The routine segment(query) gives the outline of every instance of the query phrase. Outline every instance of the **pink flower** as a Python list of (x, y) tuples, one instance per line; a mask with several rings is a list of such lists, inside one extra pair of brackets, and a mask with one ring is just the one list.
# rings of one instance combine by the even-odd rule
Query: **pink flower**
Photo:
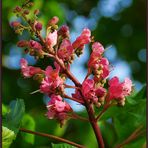
[(118, 77), (114, 77), (110, 80), (109, 81), (109, 100), (116, 99), (124, 99), (124, 97), (128, 96), (128, 94), (129, 96), (132, 90), (132, 83), (130, 79), (126, 78), (124, 82), (120, 83)]
[(86, 99), (91, 100), (95, 102), (98, 100), (95, 93), (95, 84), (93, 79), (86, 79), (82, 84), (82, 93), (83, 95)]
[(74, 49), (81, 48), (86, 44), (88, 44), (91, 40), (90, 36), (91, 38), (91, 33), (89, 29), (87, 28), (83, 29), (83, 30), (80, 36), (78, 37), (77, 38), (73, 43), (72, 45)]
[(99, 42), (95, 42), (94, 44), (93, 42), (92, 48), (92, 52), (90, 56), (90, 58), (88, 62), (88, 67), (97, 69), (99, 66), (99, 61), (102, 57), (102, 53), (104, 52), (104, 48)]
[(104, 47), (102, 46), (103, 45), (98, 42), (94, 42), (92, 45), (92, 49), (95, 54), (99, 55), (103, 54), (104, 50)]
[(21, 40), (17, 42), (17, 46), (20, 47), (27, 47), (28, 45), (28, 41), (25, 40)]
[(47, 115), (48, 118), (51, 119), (55, 118), (61, 122), (62, 121), (66, 119), (67, 117), (67, 113), (72, 111), (71, 107), (70, 106), (67, 102), (63, 101), (62, 100), (61, 96), (59, 95), (53, 95), (55, 94), (51, 95), (51, 100), (48, 102), (47, 107), (48, 110)]
[(129, 78), (125, 78), (125, 79), (123, 83), (123, 92), (125, 96), (131, 95), (130, 94), (132, 90), (132, 82)]
[(40, 68), (31, 66), (28, 66), (28, 62), (23, 58), (20, 60), (21, 70), (24, 77), (29, 78), (33, 76), (38, 73), (42, 73), (42, 70)]
[(13, 22), (12, 21), (10, 25), (15, 28), (15, 27), (19, 27), (20, 26), (20, 22), (16, 21)]
[(63, 61), (67, 61), (70, 60), (72, 55), (74, 51), (73, 47), (72, 47), (71, 43), (68, 39), (64, 39), (62, 42), (58, 51), (58, 55), (60, 59), (61, 58)]
[(63, 85), (64, 81), (63, 80), (59, 75), (60, 68), (59, 65), (56, 65), (56, 69), (54, 69), (50, 66), (47, 67), (45, 71), (45, 75), (46, 75), (42, 82), (41, 81), (40, 90), (42, 93), (45, 93), (49, 95), (57, 90), (57, 89), (62, 91), (63, 89)]
[(55, 30), (54, 32), (50, 32), (47, 36), (46, 38), (46, 42), (49, 47), (52, 47), (56, 45), (57, 41), (57, 31)]
[(30, 40), (29, 43), (29, 47), (33, 49), (40, 50), (42, 49), (42, 47), (40, 43), (36, 41), (32, 40)]

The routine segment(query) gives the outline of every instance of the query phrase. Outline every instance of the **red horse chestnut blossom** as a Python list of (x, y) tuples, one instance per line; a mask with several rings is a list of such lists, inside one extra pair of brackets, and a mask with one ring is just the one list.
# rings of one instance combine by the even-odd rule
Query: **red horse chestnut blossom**
[(61, 125), (63, 124), (65, 119), (68, 117), (68, 113), (71, 112), (72, 112), (72, 110), (70, 106), (67, 102), (63, 101), (62, 102), (62, 97), (60, 95), (56, 95), (52, 94), (50, 98), (51, 98), (47, 105), (48, 112), (46, 113), (48, 114), (46, 114), (49, 119), (53, 119), (53, 118), (57, 119), (60, 123)]
[(56, 30), (53, 32), (49, 32), (46, 38), (46, 42), (47, 44), (50, 48), (56, 45), (57, 41), (57, 31)]
[(24, 59), (21, 59), (20, 62), (22, 73), (24, 77), (29, 78), (35, 75), (35, 74), (42, 73), (42, 70), (40, 68), (31, 66), (28, 66), (28, 62)]
[(64, 61), (71, 61), (73, 58), (74, 54), (74, 50), (72, 46), (70, 41), (66, 39), (65, 38), (62, 42), (58, 51), (58, 54), (59, 58), (60, 58)]
[[(132, 82), (129, 78), (125, 78), (124, 82), (119, 82), (119, 77), (113, 77), (111, 80), (107, 81), (107, 79), (110, 73), (110, 64), (107, 58), (105, 58), (103, 54), (105, 50), (103, 46), (100, 42), (94, 42), (93, 36), (91, 36), (91, 31), (87, 28), (83, 28), (81, 35), (77, 37), (73, 44), (70, 39), (70, 35), (68, 26), (64, 25), (58, 29), (58, 24), (59, 18), (55, 16), (51, 19), (50, 19), (45, 27), (46, 29), (46, 37), (41, 34), (43, 26), (39, 21), (35, 20), (30, 20), (27, 15), (21, 13), (24, 7), (20, 7), (14, 10), (15, 13), (20, 15), (26, 22), (27, 26), (17, 22), (13, 22), (12, 25), (17, 33), (21, 34), (23, 30), (28, 29), (34, 35), (29, 41), (25, 40), (22, 40), (17, 43), (18, 47), (25, 48), (31, 56), (34, 56), (37, 60), (39, 59), (44, 61), (44, 57), (52, 58), (54, 62), (54, 68), (49, 65), (44, 69), (38, 67), (28, 66), (28, 62), (24, 59), (21, 59), (20, 63), (21, 67), (21, 72), (25, 78), (36, 77), (38, 76), (40, 78), (39, 85), (39, 90), (36, 92), (40, 92), (48, 96), (50, 100), (47, 104), (47, 110), (46, 116), (50, 119), (55, 119), (59, 122), (61, 126), (64, 125), (65, 121), (71, 118), (84, 120), (89, 122), (93, 128), (98, 144), (99, 148), (104, 148), (104, 144), (100, 129), (98, 125), (98, 121), (100, 118), (108, 108), (114, 105), (120, 106), (125, 104), (126, 96), (130, 95), (132, 91)], [(89, 43), (92, 51), (90, 57), (88, 61), (88, 73), (81, 84), (71, 71), (70, 66), (75, 58), (76, 56), (80, 56), (83, 52), (85, 45)], [(88, 119), (81, 117), (74, 113), (71, 106), (65, 101), (65, 98), (75, 101), (81, 105), (85, 107), (88, 114)], [(65, 89), (69, 88), (73, 88), (75, 93), (70, 95), (66, 94)], [(68, 78), (73, 82), (73, 85), (66, 84)], [(36, 19), (37, 15), (34, 11), (34, 16)]]
[(45, 77), (41, 83), (40, 88), (40, 90), (41, 92), (49, 95), (55, 93), (59, 91), (59, 92), (63, 91), (63, 85), (64, 81), (63, 80), (59, 75), (60, 67), (58, 65), (55, 66), (58, 66), (58, 67), (55, 68), (57, 69), (54, 69), (50, 66), (47, 67), (45, 71)]
[(125, 81), (121, 83), (119, 81), (118, 77), (114, 77), (110, 80), (109, 81), (109, 97), (110, 101), (112, 99), (119, 99), (119, 100), (123, 99), (131, 93), (132, 89), (132, 83), (130, 79), (129, 78), (125, 78)]

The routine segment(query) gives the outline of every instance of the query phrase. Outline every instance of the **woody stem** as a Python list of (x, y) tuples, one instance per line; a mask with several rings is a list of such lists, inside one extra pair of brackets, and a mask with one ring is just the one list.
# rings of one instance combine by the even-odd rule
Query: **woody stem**
[(66, 139), (61, 138), (56, 136), (44, 133), (32, 131), (24, 128), (23, 128), (18, 129), (22, 132), (24, 132), (36, 135), (45, 137), (49, 138), (62, 142), (67, 143), (71, 145), (75, 146), (79, 148), (84, 148), (86, 147), (73, 142)]

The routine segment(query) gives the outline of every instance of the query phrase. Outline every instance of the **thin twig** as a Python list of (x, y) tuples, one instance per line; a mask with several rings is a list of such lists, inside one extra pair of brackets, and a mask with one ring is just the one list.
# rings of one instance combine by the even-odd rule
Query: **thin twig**
[(83, 105), (84, 104), (83, 100), (79, 100), (70, 96), (69, 96), (66, 94), (64, 94), (63, 97), (66, 98), (67, 98), (74, 101), (78, 102)]
[[(115, 148), (122, 148), (125, 145), (136, 139), (137, 138), (140, 136), (145, 133), (145, 130), (142, 130), (143, 127), (143, 125), (137, 128), (131, 135), (125, 140), (121, 144), (118, 144), (118, 145), (117, 144)], [(142, 131), (141, 130), (142, 130)]]
[(81, 89), (78, 87), (65, 84), (63, 85), (67, 88)]
[(75, 146), (79, 148), (86, 148), (86, 147), (73, 142), (66, 139), (62, 138), (52, 135), (44, 133), (32, 131), (24, 128), (20, 128), (19, 130), (23, 132), (24, 132), (36, 135), (49, 138), (52, 139), (62, 142), (67, 143), (71, 145)]
[(75, 119), (79, 119), (83, 121), (87, 121), (88, 123), (89, 120), (87, 118), (83, 117), (80, 116), (75, 113), (72, 113), (72, 115), (68, 115), (72, 118)]

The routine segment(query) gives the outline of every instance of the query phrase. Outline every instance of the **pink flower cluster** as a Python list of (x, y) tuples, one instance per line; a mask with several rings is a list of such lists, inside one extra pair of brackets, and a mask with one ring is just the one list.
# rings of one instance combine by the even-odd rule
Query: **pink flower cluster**
[[(132, 83), (130, 79), (126, 78), (123, 82), (119, 82), (118, 77), (113, 77), (108, 83), (108, 87), (105, 86), (106, 80), (109, 75), (110, 71), (110, 65), (108, 59), (104, 58), (103, 54), (105, 50), (101, 43), (91, 41), (91, 32), (88, 28), (84, 28), (80, 36), (77, 37), (75, 41), (72, 44), (70, 40), (69, 28), (65, 25), (58, 30), (56, 25), (59, 20), (57, 17), (53, 17), (48, 23), (47, 28), (47, 34), (45, 38), (40, 42), (33, 40), (28, 41), (24, 40), (18, 42), (17, 46), (28, 48), (30, 55), (40, 58), (48, 55), (57, 60), (54, 63), (54, 68), (51, 66), (49, 66), (44, 70), (38, 67), (28, 66), (28, 62), (24, 59), (21, 59), (20, 63), (21, 65), (21, 70), (24, 77), (29, 78), (38, 75), (40, 76), (40, 92), (48, 95), (51, 99), (47, 105), (48, 112), (47, 113), (47, 117), (50, 119), (56, 118), (62, 125), (64, 122), (64, 120), (68, 118), (68, 113), (72, 112), (70, 105), (63, 100), (61, 96), (65, 96), (64, 90), (66, 87), (65, 78), (70, 78), (74, 83), (73, 76), (70, 71), (70, 65), (74, 59), (76, 54), (78, 57), (82, 52), (84, 48), (85, 44), (93, 42), (91, 47), (92, 47), (92, 52), (88, 61), (88, 73), (82, 84), (74, 86), (70, 87), (75, 89), (75, 93), (68, 97), (69, 98), (85, 105), (85, 101), (98, 107), (102, 105), (107, 102), (109, 103), (113, 100), (119, 103), (122, 99), (122, 106), (125, 99), (125, 97), (131, 94), (132, 88)], [(42, 29), (42, 24), (39, 22), (35, 22), (34, 26), (38, 34)], [(92, 79), (88, 77), (93, 76)]]
[(103, 57), (102, 56), (103, 52), (104, 54), (104, 48), (99, 42), (95, 42), (94, 44), (93, 42), (92, 48), (92, 52), (90, 56), (90, 58), (88, 62), (88, 69), (89, 71), (94, 73), (94, 80), (99, 81), (102, 79), (104, 79), (108, 76), (110, 71), (109, 70), (109, 63), (107, 59)]
[(47, 105), (48, 112), (46, 113), (48, 114), (46, 114), (49, 119), (53, 119), (54, 118), (58, 120), (62, 125), (63, 123), (68, 116), (67, 117), (67, 113), (72, 112), (72, 110), (70, 106), (67, 102), (63, 101), (61, 96), (60, 95), (56, 95), (52, 94), (50, 98), (51, 98)]
[(86, 79), (82, 84), (82, 93), (84, 97), (84, 98), (94, 103), (97, 103), (98, 101), (98, 97), (101, 97), (105, 95), (106, 91), (103, 87), (100, 87), (100, 86), (96, 88), (95, 85), (95, 81), (92, 79)]

